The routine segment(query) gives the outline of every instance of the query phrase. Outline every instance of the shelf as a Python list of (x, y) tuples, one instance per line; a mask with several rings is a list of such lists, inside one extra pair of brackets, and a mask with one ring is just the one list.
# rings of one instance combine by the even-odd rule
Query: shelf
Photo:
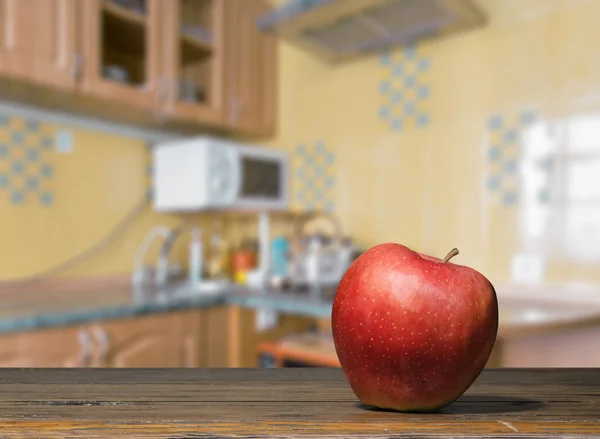
[(146, 16), (126, 8), (118, 5), (108, 0), (104, 0), (103, 9), (107, 15), (111, 15), (115, 18), (129, 23), (134, 26), (145, 26), (146, 22)]
[(103, 2), (104, 41), (109, 47), (111, 51), (132, 54), (137, 56), (144, 57), (145, 51), (146, 28), (147, 24), (145, 16), (118, 5), (107, 0)]
[(181, 55), (181, 63), (186, 64), (202, 60), (209, 57), (212, 53), (213, 50), (212, 45), (205, 42), (189, 34), (183, 32), (180, 33)]

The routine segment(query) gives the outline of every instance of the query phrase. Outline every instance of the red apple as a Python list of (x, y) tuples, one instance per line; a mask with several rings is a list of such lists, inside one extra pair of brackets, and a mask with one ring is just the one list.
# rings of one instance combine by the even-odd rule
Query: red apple
[(373, 247), (358, 257), (345, 273), (338, 285), (332, 312), (332, 326), (335, 348), (342, 368), (354, 393), (366, 405), (401, 411), (436, 411), (453, 402), (469, 388), (482, 371), (490, 355), (497, 336), (498, 324), (498, 307), (495, 289), (488, 279), (474, 269), (449, 262), (458, 252), (455, 248), (442, 260), (416, 252), (400, 244), (388, 243)]

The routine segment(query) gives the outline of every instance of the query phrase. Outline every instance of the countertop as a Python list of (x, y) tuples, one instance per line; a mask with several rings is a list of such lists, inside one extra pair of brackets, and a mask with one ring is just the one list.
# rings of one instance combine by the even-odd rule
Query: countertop
[(529, 333), (536, 333), (559, 329), (572, 329), (583, 326), (600, 325), (600, 286), (591, 284), (570, 283), (556, 284), (499, 284), (495, 287), (498, 299), (500, 324), (499, 329), (499, 336), (505, 338), (511, 337), (515, 335), (522, 336)]
[(256, 289), (240, 286), (229, 286), (218, 292), (201, 293), (197, 292), (182, 294), (177, 292), (180, 284), (174, 284), (157, 290), (152, 288), (132, 289), (129, 285), (117, 284), (110, 286), (93, 287), (88, 285), (76, 288), (60, 288), (51, 290), (34, 288), (16, 293), (0, 295), (0, 333), (7, 333), (84, 323), (95, 321), (138, 316), (162, 312), (232, 304), (247, 308), (275, 310), (279, 312), (321, 318), (329, 318), (331, 314), (332, 302), (306, 293)]
[[(160, 289), (148, 288), (133, 289), (128, 282), (112, 283), (100, 282), (48, 289), (32, 287), (25, 290), (16, 290), (7, 294), (0, 289), (0, 334), (105, 320), (137, 316), (170, 311), (232, 304), (247, 308), (272, 310), (277, 312), (317, 318), (329, 318), (331, 314), (333, 293), (319, 294), (295, 291), (282, 291), (270, 289), (255, 289), (244, 286), (229, 285), (217, 293), (181, 292), (181, 284), (176, 283)], [(498, 294), (500, 317), (498, 337), (503, 338), (534, 332), (600, 324), (600, 288), (591, 286), (499, 285), (496, 289)]]
[(297, 369), (39, 369), (0, 369), (0, 427), (3, 438), (50, 438), (67, 437), (90, 438), (141, 437), (147, 438), (322, 437), (481, 437), (490, 438), (519, 437), (600, 437), (600, 369), (486, 369), (465, 395), (436, 414), (410, 414), (376, 410), (359, 403), (340, 369), (302, 368)]

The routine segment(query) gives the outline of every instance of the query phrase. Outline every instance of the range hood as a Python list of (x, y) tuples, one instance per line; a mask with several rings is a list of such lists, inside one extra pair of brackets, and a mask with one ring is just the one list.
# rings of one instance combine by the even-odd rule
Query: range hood
[(438, 38), (483, 25), (485, 21), (483, 14), (471, 0), (287, 0), (259, 19), (257, 25), (263, 31), (273, 33), (319, 55), (323, 58), (332, 61), (344, 60), (384, 49), (407, 44), (412, 44), (419, 40), (427, 38)]

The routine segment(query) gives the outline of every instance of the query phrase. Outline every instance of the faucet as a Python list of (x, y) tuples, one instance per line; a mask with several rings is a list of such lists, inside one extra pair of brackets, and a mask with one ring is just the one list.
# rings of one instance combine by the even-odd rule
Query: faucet
[(165, 226), (155, 226), (148, 231), (144, 237), (140, 245), (135, 252), (133, 266), (132, 284), (136, 286), (142, 285), (146, 283), (151, 271), (151, 267), (144, 267), (143, 263), (151, 245), (157, 237), (161, 236), (166, 240), (170, 232), (169, 228)]
[[(171, 229), (166, 226), (156, 226), (150, 229), (143, 239), (134, 256), (134, 267), (132, 278), (132, 282), (134, 286), (140, 286), (152, 281), (156, 286), (162, 286), (167, 283), (169, 276), (169, 255), (175, 241), (185, 230), (193, 228), (191, 225), (182, 225)], [(163, 243), (161, 247), (155, 269), (143, 265), (146, 256), (153, 242), (157, 237), (163, 237)]]
[(190, 224), (184, 224), (170, 230), (166, 236), (158, 256), (157, 264), (154, 281), (156, 285), (161, 286), (165, 284), (168, 280), (169, 274), (169, 254), (177, 238), (184, 232), (197, 227)]

